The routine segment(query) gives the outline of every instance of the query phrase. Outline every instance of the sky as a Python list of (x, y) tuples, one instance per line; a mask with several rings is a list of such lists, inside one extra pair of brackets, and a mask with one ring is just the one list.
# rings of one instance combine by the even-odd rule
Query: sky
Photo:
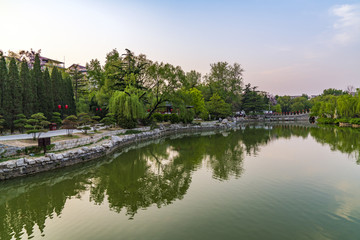
[(144, 53), (151, 60), (179, 65), (186, 71), (195, 70), (205, 75), (210, 71), (210, 64), (225, 60), (228, 64), (239, 63), (244, 69), (244, 83), (248, 83), (272, 94), (283, 95), (319, 94), (326, 88), (345, 89), (349, 86), (360, 87), (360, 1), (324, 0), (217, 0), (184, 0), (180, 1), (168, 0), (137, 0), (127, 1), (104, 0), (100, 1), (90, 0), (84, 1), (0, 0), (0, 49), (4, 51), (33, 50), (41, 49), (42, 56), (66, 62), (66, 68), (74, 63), (84, 65), (92, 59), (98, 58), (104, 65), (106, 54), (115, 48), (122, 54), (126, 47), (136, 54)]

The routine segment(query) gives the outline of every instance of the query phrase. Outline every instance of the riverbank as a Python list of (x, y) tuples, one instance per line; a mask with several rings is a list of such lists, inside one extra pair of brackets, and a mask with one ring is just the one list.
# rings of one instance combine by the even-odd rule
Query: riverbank
[(137, 142), (158, 138), (172, 134), (191, 131), (205, 131), (230, 128), (236, 126), (236, 122), (219, 123), (211, 122), (206, 124), (194, 125), (184, 125), (174, 124), (167, 127), (161, 125), (159, 129), (149, 130), (147, 132), (145, 128), (141, 133), (118, 136), (119, 131), (114, 131), (110, 133), (107, 133), (107, 138), (100, 141), (96, 140), (99, 136), (95, 139), (93, 144), (90, 145), (54, 153), (48, 153), (41, 157), (24, 157), (0, 163), (0, 180), (4, 180), (31, 175), (41, 172), (48, 171), (69, 166), (83, 162), (85, 162), (103, 157), (121, 148)]

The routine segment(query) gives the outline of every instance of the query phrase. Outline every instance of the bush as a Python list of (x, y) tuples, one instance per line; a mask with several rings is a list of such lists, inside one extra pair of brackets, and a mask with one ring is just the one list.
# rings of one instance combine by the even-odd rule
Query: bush
[(326, 118), (319, 118), (315, 121), (317, 121), (317, 123), (322, 124), (335, 124), (336, 119)]
[(343, 123), (348, 123), (351, 121), (349, 119), (345, 118), (339, 118), (341, 119), (336, 119), (335, 122), (336, 124)]
[(166, 122), (170, 121), (170, 114), (163, 114), (163, 121)]
[(174, 113), (169, 115), (170, 121), (172, 124), (175, 124), (180, 122), (180, 119), (178, 115)]
[(145, 118), (139, 119), (140, 124), (144, 126), (150, 126), (154, 120), (153, 117), (153, 116), (150, 118)]
[(192, 122), (194, 119), (195, 114), (193, 109), (187, 109), (187, 110), (183, 112), (183, 113), (180, 117), (181, 122), (186, 123), (184, 124), (192, 123)]
[(355, 124), (360, 125), (360, 118), (354, 118), (349, 121), (351, 124)]
[(137, 125), (135, 120), (130, 118), (127, 118), (123, 116), (120, 116), (118, 119), (118, 125), (122, 128), (127, 129), (131, 129), (136, 127), (136, 125)]
[(155, 113), (154, 112), (153, 117), (157, 122), (163, 122), (164, 121), (163, 114), (159, 113)]

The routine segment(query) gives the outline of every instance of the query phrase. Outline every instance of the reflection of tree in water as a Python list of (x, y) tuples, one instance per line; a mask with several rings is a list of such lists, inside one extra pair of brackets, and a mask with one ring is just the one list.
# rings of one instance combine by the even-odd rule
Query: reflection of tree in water
[(358, 132), (342, 129), (331, 130), (319, 128), (296, 127), (285, 125), (279, 125), (267, 129), (250, 126), (245, 126), (241, 130), (204, 136), (195, 135), (178, 138), (162, 140), (139, 149), (133, 149), (113, 159), (89, 163), (83, 166), (49, 173), (31, 178), (25, 178), (19, 191), (17, 181), (4, 183), (5, 189), (0, 183), (0, 239), (20, 238), (24, 230), (30, 237), (33, 233), (36, 224), (42, 233), (45, 227), (45, 220), (61, 214), (67, 199), (79, 197), (84, 191), (90, 191), (90, 201), (98, 205), (108, 200), (111, 210), (118, 212), (123, 211), (132, 218), (139, 210), (155, 205), (160, 208), (184, 197), (190, 185), (192, 173), (204, 163), (213, 170), (213, 177), (220, 180), (227, 180), (232, 177), (239, 178), (243, 172), (243, 160), (245, 154), (251, 155), (259, 153), (260, 147), (278, 138), (288, 138), (293, 135), (306, 138), (310, 132), (318, 142), (330, 144), (332, 148), (349, 153), (359, 150)]
[(127, 153), (126, 158), (118, 157), (121, 158), (99, 168), (96, 173), (96, 177), (92, 180), (92, 185), (90, 189), (91, 196), (91, 200), (98, 204), (102, 204), (106, 195), (110, 208), (119, 213), (124, 207), (128, 215), (134, 216), (138, 209), (145, 208), (155, 204), (159, 207), (172, 203), (175, 199), (182, 199), (188, 188), (191, 182), (190, 173), (182, 164), (174, 164), (174, 161), (168, 162), (169, 156), (176, 153), (165, 143), (154, 144), (141, 149), (134, 150)]
[(332, 127), (325, 127), (323, 128), (313, 128), (310, 130), (311, 136), (313, 136), (316, 141), (320, 143), (329, 145), (332, 151), (339, 151), (345, 153), (349, 155), (353, 155), (357, 161), (357, 164), (360, 164), (360, 130), (352, 128)]
[(80, 192), (85, 190), (85, 186), (84, 177), (61, 181), (56, 184), (49, 187), (48, 185), (41, 184), (28, 190), (24, 187), (18, 189), (14, 186), (13, 194), (1, 197), (0, 206), (0, 239), (10, 239), (13, 237), (16, 239), (21, 239), (23, 228), (29, 237), (32, 235), (34, 230), (34, 226), (37, 225), (40, 231), (43, 233), (45, 226), (45, 221), (47, 218), (51, 218), (55, 215), (59, 216), (63, 210), (66, 200), (74, 196), (78, 196)]

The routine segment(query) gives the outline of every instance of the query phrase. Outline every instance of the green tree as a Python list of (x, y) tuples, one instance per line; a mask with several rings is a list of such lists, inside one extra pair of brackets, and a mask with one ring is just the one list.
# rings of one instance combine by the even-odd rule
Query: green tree
[(51, 123), (56, 123), (58, 129), (59, 128), (60, 128), (62, 122), (61, 118), (61, 114), (58, 112), (53, 112), (52, 115), (51, 119)]
[(78, 121), (78, 129), (82, 130), (86, 135), (89, 129), (90, 131), (91, 129), (90, 125), (91, 125), (93, 121), (92, 119), (88, 113), (81, 113), (77, 115)]
[(191, 88), (191, 89), (184, 91), (179, 91), (184, 93), (181, 94), (184, 102), (187, 106), (189, 106), (193, 107), (194, 114), (196, 117), (203, 116), (201, 117), (206, 118), (208, 117), (208, 113), (206, 108), (205, 105), (205, 101), (201, 91), (195, 88)]
[(352, 96), (353, 95), (345, 94), (337, 97), (337, 112), (340, 117), (349, 118), (355, 117), (357, 114), (356, 110), (357, 104), (357, 98)]
[(86, 64), (87, 72), (87, 77), (88, 77), (91, 89), (95, 90), (99, 90), (100, 88), (104, 86), (105, 82), (104, 70), (102, 68), (99, 60), (97, 59), (93, 59), (90, 61), (91, 62)]
[(277, 100), (278, 104), (280, 104), (282, 111), (283, 112), (291, 112), (291, 106), (292, 102), (290, 96), (281, 96), (283, 97), (278, 97)]
[(43, 79), (40, 62), (39, 55), (40, 54), (36, 54), (35, 59), (31, 73), (32, 77), (32, 90), (35, 96), (34, 106), (34, 110), (33, 113), (45, 111), (41, 108), (43, 108), (45, 97), (44, 95), (46, 90), (44, 85), (43, 84)]
[(43, 74), (43, 80), (45, 92), (43, 111), (45, 116), (49, 119), (51, 118), (53, 110), (54, 110), (53, 89), (52, 84), (52, 83), (48, 69), (46, 68)]
[(4, 58), (2, 53), (0, 50), (0, 114), (4, 114), (3, 109), (3, 101), (5, 92), (4, 91), (5, 86), (8, 82), (7, 79), (8, 75), (5, 58)]
[(264, 99), (265, 97), (259, 94), (256, 89), (258, 87), (251, 87), (250, 83), (245, 86), (242, 102), (242, 109), (247, 113), (254, 113), (259, 112), (265, 109), (266, 109), (266, 105), (264, 101)]
[(63, 125), (63, 129), (66, 129), (67, 131), (67, 135), (71, 136), (74, 129), (76, 129), (77, 125), (78, 125), (77, 122), (77, 117), (75, 115), (71, 115), (69, 116), (64, 119), (62, 123)]
[(63, 114), (70, 115), (76, 114), (76, 105), (75, 101), (73, 88), (71, 78), (68, 76), (66, 76), (63, 81), (64, 89), (63, 104), (65, 105), (63, 106), (68, 105), (68, 109), (65, 109)]
[(329, 95), (339, 96), (344, 94), (347, 92), (344, 92), (344, 91), (332, 88), (327, 89), (323, 90), (323, 91), (322, 95), (324, 96)]
[(214, 93), (214, 94), (210, 99), (207, 106), (208, 107), (208, 111), (211, 115), (211, 117), (216, 119), (220, 118), (224, 118), (231, 115), (231, 106), (227, 103), (216, 93)]
[(22, 104), (23, 112), (26, 116), (30, 116), (34, 113), (35, 107), (35, 98), (38, 96), (35, 96), (32, 88), (33, 82), (28, 68), (28, 64), (26, 60), (24, 58), (21, 63), (20, 76), (20, 81), (23, 87), (22, 98)]
[(139, 100), (139, 98), (135, 95), (130, 96), (124, 92), (116, 91), (113, 95), (111, 99), (110, 98), (109, 109), (110, 113), (113, 113), (119, 125), (124, 128), (131, 128), (136, 126), (136, 120), (142, 118), (144, 115), (144, 109), (143, 105)]
[(170, 64), (167, 64), (155, 62), (147, 67), (147, 75), (149, 88), (148, 95), (149, 101), (150, 99), (149, 110), (150, 110), (147, 118), (150, 119), (153, 113), (166, 102), (170, 102), (174, 98), (176, 91), (180, 89), (182, 80), (186, 76), (182, 69), (178, 66), (176, 67)]
[(28, 129), (30, 129), (25, 132), (28, 134), (32, 134), (34, 140), (39, 138), (42, 133), (48, 131), (45, 127), (49, 126), (50, 122), (46, 120), (46, 118), (43, 113), (38, 113), (31, 115), (31, 117), (27, 122), (28, 124), (24, 127)]
[(211, 69), (209, 74), (205, 78), (206, 81), (209, 87), (210, 93), (212, 96), (215, 92), (222, 97), (227, 103), (231, 104), (233, 112), (240, 109), (241, 101), (242, 88), (243, 82), (242, 74), (244, 70), (237, 62), (230, 66), (227, 62), (218, 62), (210, 65)]
[(21, 83), (19, 77), (18, 69), (16, 64), (16, 60), (13, 58), (11, 58), (9, 66), (9, 72), (7, 80), (4, 89), (3, 109), (4, 109), (6, 124), (10, 128), (11, 132), (14, 132), (14, 125), (13, 121), (16, 119), (16, 115), (22, 113), (22, 88)]
[(61, 100), (60, 93), (61, 95), (60, 86), (61, 88), (60, 81), (60, 73), (59, 73), (57, 68), (55, 67), (52, 69), (51, 76), (52, 94), (53, 98), (54, 106), (53, 104), (53, 109), (54, 111), (58, 111), (57, 105), (61, 105)]
[(191, 71), (186, 73), (184, 80), (185, 80), (182, 84), (183, 87), (187, 90), (197, 87), (200, 84), (201, 80), (201, 73), (197, 72), (194, 70)]
[(5, 118), (4, 120), (2, 115), (0, 115), (0, 132), (2, 133), (4, 128), (5, 120)]
[(74, 68), (70, 70), (70, 75), (73, 83), (73, 87), (75, 99), (76, 103), (77, 102), (79, 97), (82, 96), (86, 95), (87, 91), (86, 86), (87, 88), (87, 82), (84, 74), (78, 70), (77, 66), (76, 64)]
[(16, 116), (16, 120), (14, 120), (14, 125), (15, 129), (19, 130), (19, 132), (23, 133), (26, 125), (27, 125), (27, 120), (25, 115), (23, 114), (19, 114)]
[(107, 116), (105, 117), (99, 122), (105, 125), (107, 129), (108, 128), (112, 126), (115, 125), (116, 121), (115, 119), (115, 115), (113, 113), (109, 113), (105, 115)]

